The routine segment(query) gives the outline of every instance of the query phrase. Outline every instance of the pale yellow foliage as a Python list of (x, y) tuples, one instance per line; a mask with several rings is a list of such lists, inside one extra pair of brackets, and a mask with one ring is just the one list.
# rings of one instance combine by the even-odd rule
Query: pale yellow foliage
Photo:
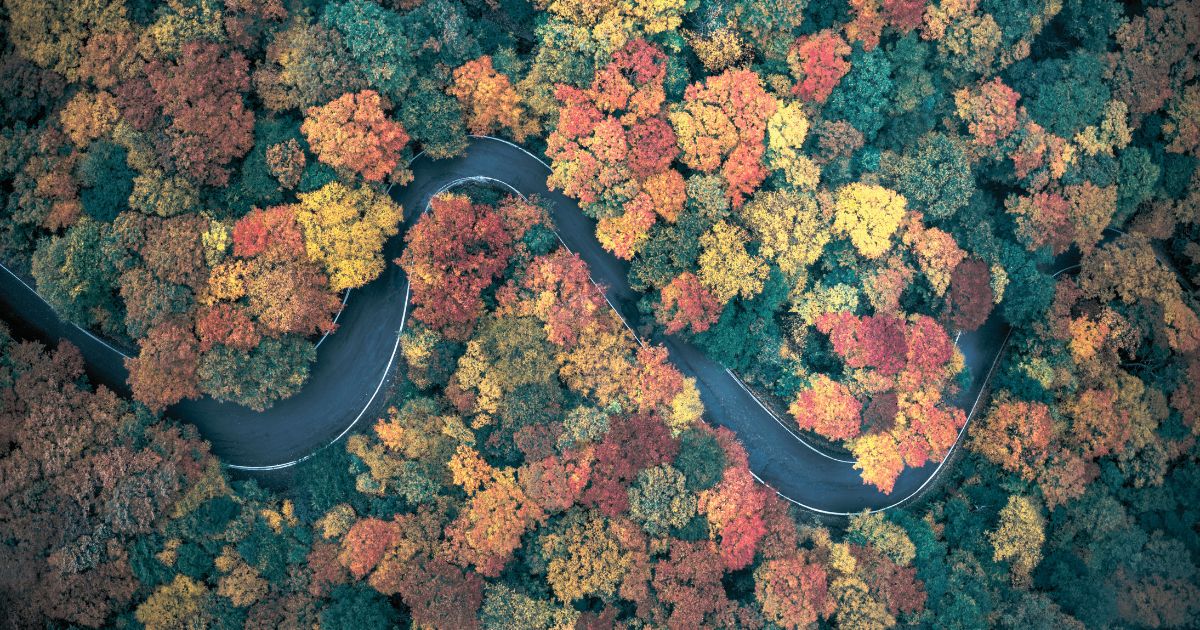
[(627, 390), (633, 375), (633, 366), (630, 356), (632, 340), (627, 331), (623, 328), (607, 330), (594, 334), (588, 343), (581, 343), (567, 352), (560, 353), (556, 357), (560, 364), (559, 375), (563, 382), (573, 391), (605, 403), (617, 400), (618, 396)]
[(135, 611), (135, 618), (144, 625), (147, 630), (202, 630), (208, 626), (209, 615), (206, 609), (206, 601), (209, 595), (205, 585), (185, 575), (176, 575), (173, 582), (158, 587)]
[(819, 183), (820, 169), (813, 161), (802, 153), (802, 147), (809, 130), (809, 122), (800, 105), (794, 102), (780, 106), (768, 120), (767, 131), (767, 158), (770, 168), (782, 172), (789, 185), (802, 190), (815, 190)]
[(585, 30), (594, 44), (598, 53), (610, 53), (622, 47), (627, 41), (642, 36), (678, 30), (687, 1), (680, 0), (538, 0), (537, 5), (552, 14)]
[(239, 260), (235, 260), (227, 263), (220, 264), (213, 268), (208, 278), (207, 295), (202, 297), (201, 302), (210, 304), (220, 301), (236, 301), (245, 295), (245, 287), (247, 271), (246, 262)]
[(1127, 124), (1128, 114), (1128, 106), (1121, 100), (1113, 99), (1108, 102), (1105, 108), (1104, 116), (1099, 125), (1090, 125), (1076, 135), (1074, 141), (1084, 153), (1090, 156), (1102, 154), (1112, 157), (1115, 149), (1123, 149), (1131, 140), (1131, 130)]
[(749, 48), (746, 43), (734, 28), (724, 26), (704, 35), (689, 33), (685, 36), (693, 51), (710, 74), (717, 74), (729, 67), (739, 64), (746, 59)]
[(693, 423), (699, 421), (703, 413), (704, 409), (696, 383), (695, 379), (687, 376), (683, 381), (682, 390), (670, 401), (671, 412), (666, 422), (676, 436)]
[(748, 300), (761, 292), (769, 270), (762, 260), (749, 254), (744, 245), (751, 240), (749, 234), (742, 228), (722, 220), (716, 223), (709, 232), (701, 237), (702, 252), (699, 258), (699, 278), (708, 287), (719, 302), (724, 303), (737, 296)]
[(231, 243), (231, 233), (229, 227), (223, 222), (210, 219), (209, 228), (200, 235), (207, 265), (211, 268), (217, 266), (225, 258)]
[(355, 511), (349, 504), (342, 503), (331, 508), (316, 524), (323, 538), (328, 539), (339, 538), (350, 530), (357, 518)]
[(294, 505), (290, 499), (285, 499), (279, 509), (264, 508), (260, 511), (260, 515), (267, 523), (270, 528), (278, 534), (282, 531), (283, 526), (294, 527), (299, 523), (294, 512)]
[(155, 558), (167, 567), (173, 567), (178, 557), (178, 549), (182, 542), (179, 538), (173, 538), (166, 540), (161, 551), (155, 554)]
[(888, 613), (885, 604), (870, 596), (868, 585), (861, 579), (854, 575), (833, 580), (829, 590), (836, 603), (836, 615), (837, 627), (842, 630), (880, 630), (894, 626), (897, 620)]
[(826, 287), (819, 283), (811, 289), (793, 297), (791, 311), (799, 316), (806, 325), (811, 325), (821, 314), (845, 311), (856, 311), (859, 305), (861, 293), (857, 287), (852, 285), (841, 283)]
[(296, 217), (303, 229), (306, 249), (310, 258), (323, 264), (329, 276), (331, 290), (336, 291), (363, 286), (381, 273), (384, 267), (382, 252), (386, 239), (398, 233), (398, 225), (403, 218), (403, 209), (386, 195), (366, 186), (350, 189), (338, 182), (331, 182), (317, 191), (299, 195), (300, 203), (296, 211)]
[(1000, 264), (993, 264), (990, 268), (990, 277), (991, 275), (990, 285), (994, 296), (993, 300), (995, 304), (999, 304), (1003, 298), (1005, 290), (1009, 282), (1009, 277), (1005, 269)]
[(822, 214), (815, 199), (810, 195), (786, 191), (758, 192), (742, 209), (743, 220), (760, 244), (761, 255), (775, 260), (781, 271), (792, 277), (802, 273), (806, 267), (816, 261), (831, 237), (828, 222)]
[(994, 550), (993, 559), (997, 561), (1009, 561), (1014, 583), (1018, 585), (1028, 584), (1030, 574), (1040, 561), (1045, 540), (1045, 521), (1040, 508), (1034, 501), (1027, 497), (1014, 495), (1009, 497), (1008, 504), (1000, 511), (1000, 521), (996, 530), (987, 534)]
[(76, 146), (84, 147), (92, 141), (109, 134), (120, 117), (115, 98), (106, 91), (95, 93), (80, 91), (69, 101), (59, 113), (64, 131)]
[(854, 247), (864, 256), (876, 260), (890, 249), (892, 236), (896, 231), (906, 211), (906, 199), (898, 193), (875, 184), (853, 183), (841, 188), (837, 193), (833, 231), (849, 238)]
[(903, 528), (889, 520), (880, 512), (864, 512), (850, 516), (849, 522), (848, 533), (859, 536), (870, 542), (872, 546), (901, 566), (907, 566), (913, 561), (916, 555), (916, 548)]
[(174, 504), (171, 515), (171, 519), (179, 519), (188, 514), (210, 499), (220, 496), (228, 495), (231, 491), (223, 471), (218, 461), (212, 458), (206, 467), (203, 475), (188, 489), (187, 493)]
[(257, 572), (244, 563), (239, 563), (229, 574), (221, 577), (218, 583), (217, 594), (226, 597), (237, 607), (246, 607), (256, 602), (266, 595), (268, 590), (268, 584), (266, 580), (259, 576)]

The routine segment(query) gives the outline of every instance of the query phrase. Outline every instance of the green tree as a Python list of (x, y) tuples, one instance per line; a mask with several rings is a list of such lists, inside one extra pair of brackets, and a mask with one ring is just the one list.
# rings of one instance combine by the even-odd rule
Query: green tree
[(125, 263), (116, 246), (115, 238), (106, 225), (84, 216), (61, 236), (54, 236), (42, 241), (32, 258), (32, 271), (38, 291), (54, 309), (69, 321), (116, 336), (124, 335), (124, 308), (117, 295), (118, 272)]
[(311, 341), (296, 335), (285, 335), (278, 338), (268, 338), (248, 351), (219, 344), (201, 356), (197, 368), (200, 386), (205, 392), (220, 400), (228, 400), (258, 410), (265, 409), (278, 400), (289, 397), (299, 391), (308, 378), (309, 371), (316, 358), (316, 351)]

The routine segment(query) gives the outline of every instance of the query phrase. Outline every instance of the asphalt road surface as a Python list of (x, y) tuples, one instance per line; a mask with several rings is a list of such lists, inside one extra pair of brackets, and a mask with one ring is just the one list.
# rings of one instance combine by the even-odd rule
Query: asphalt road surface
[[(536, 194), (553, 203), (555, 224), (564, 243), (588, 263), (593, 279), (605, 287), (607, 300), (634, 329), (641, 319), (635, 305), (639, 297), (627, 283), (628, 264), (605, 252), (594, 237), (594, 222), (582, 214), (575, 202), (546, 188), (547, 166), (517, 146), (493, 138), (473, 138), (464, 156), (442, 161), (419, 155), (411, 165), (415, 177), (410, 186), (392, 189), (392, 197), (404, 206), (406, 219), (400, 233), (385, 245), (386, 269), (377, 280), (352, 292), (338, 320), (338, 330), (322, 341), (308, 382), (299, 393), (263, 412), (207, 398), (183, 402), (167, 409), (172, 417), (195, 424), (214, 452), (230, 468), (251, 472), (286, 469), (341, 438), (363, 420), (372, 421), (381, 411), (387, 383), (396, 362), (399, 335), (407, 318), (407, 280), (401, 267), (390, 262), (401, 255), (404, 232), (437, 192), (464, 180), (490, 178), (528, 195)], [(695, 377), (709, 421), (734, 430), (749, 454), (750, 468), (758, 479), (800, 507), (829, 515), (890, 508), (917, 497), (941, 471), (946, 459), (902, 472), (889, 495), (864, 484), (851, 462), (825, 453), (798, 437), (789, 418), (776, 418), (733, 374), (685, 341), (674, 337), (651, 341), (665, 344), (674, 363), (687, 375)], [(48, 341), (67, 339), (82, 350), (91, 380), (128, 393), (121, 352), (78, 327), (61, 321), (49, 306), (17, 276), (0, 269), (0, 310), (16, 335)], [(973, 417), (984, 387), (1010, 331), (995, 313), (980, 330), (961, 335), (958, 342), (972, 376), (972, 384), (951, 401)]]

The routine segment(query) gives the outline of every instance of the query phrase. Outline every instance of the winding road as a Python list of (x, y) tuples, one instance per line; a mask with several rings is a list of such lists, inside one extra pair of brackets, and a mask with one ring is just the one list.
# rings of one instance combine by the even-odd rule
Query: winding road
[[(384, 390), (397, 361), (399, 338), (408, 314), (408, 282), (400, 266), (388, 263), (381, 277), (351, 294), (338, 318), (339, 330), (321, 341), (308, 382), (299, 393), (263, 412), (207, 398), (183, 402), (168, 409), (167, 414), (197, 426), (201, 435), (212, 444), (212, 450), (229, 468), (244, 471), (271, 471), (290, 467), (343, 438), (362, 418), (374, 419), (384, 405)], [(733, 429), (749, 453), (750, 467), (756, 478), (799, 507), (822, 514), (844, 515), (865, 509), (885, 510), (915, 499), (935, 479), (950, 457), (901, 473), (890, 495), (864, 485), (852, 461), (829, 456), (794, 432), (790, 418), (777, 418), (734, 374), (705, 356), (698, 348), (677, 337), (651, 340), (666, 346), (675, 365), (697, 382), (708, 421)], [(627, 283), (628, 264), (605, 252), (594, 237), (594, 222), (585, 216), (573, 200), (546, 188), (547, 165), (518, 146), (495, 138), (473, 137), (464, 155), (439, 161), (420, 154), (412, 163), (413, 183), (390, 192), (408, 213), (400, 234), (388, 241), (383, 256), (389, 261), (401, 256), (404, 232), (434, 195), (463, 181), (487, 179), (526, 195), (535, 194), (551, 202), (561, 241), (588, 263), (594, 280), (605, 287), (606, 299), (633, 329), (639, 328), (638, 295)], [(77, 326), (62, 321), (42, 298), (16, 275), (0, 269), (0, 310), (16, 335), (47, 341), (67, 339), (81, 349), (91, 381), (128, 393), (122, 352)], [(968, 423), (982, 403), (983, 390), (1009, 333), (1007, 326), (995, 312), (980, 329), (957, 338), (972, 376), (971, 385), (951, 401), (968, 412)]]

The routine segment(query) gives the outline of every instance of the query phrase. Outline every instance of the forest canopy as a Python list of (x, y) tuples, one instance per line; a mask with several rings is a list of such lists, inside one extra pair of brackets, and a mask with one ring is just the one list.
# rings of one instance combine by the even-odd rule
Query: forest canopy
[[(1200, 418), (1200, 4), (1195, 0), (593, 0), (0, 0), (0, 259), (62, 316), (128, 353), (130, 399), (88, 382), (80, 353), (67, 343), (40, 344), (0, 332), (0, 618), (5, 626), (593, 628), (1194, 627), (1200, 617), (1199, 436)], [(261, 411), (303, 389), (348, 292), (366, 286), (395, 264), (410, 280), (411, 308), (382, 408), (281, 482), (229, 473), (194, 428), (170, 417), (171, 405), (206, 395)], [(740, 440), (706, 411), (696, 382), (669, 360), (663, 340), (685, 340), (728, 369), (814, 449), (853, 461), (865, 485), (889, 495), (903, 471), (948, 461), (936, 484), (896, 510), (820, 520), (759, 483)], [(413, 181), (412, 160), (463, 156), (474, 133), (516, 142), (549, 165), (548, 186), (577, 203), (637, 294), (636, 313), (616, 314), (593, 284), (587, 264), (556, 239), (554, 203), (475, 185), (452, 189), (421, 208), (402, 208), (391, 195)], [(1004, 348), (987, 373), (968, 368), (964, 335), (1004, 329)], [(975, 407), (952, 402), (991, 375)]]

